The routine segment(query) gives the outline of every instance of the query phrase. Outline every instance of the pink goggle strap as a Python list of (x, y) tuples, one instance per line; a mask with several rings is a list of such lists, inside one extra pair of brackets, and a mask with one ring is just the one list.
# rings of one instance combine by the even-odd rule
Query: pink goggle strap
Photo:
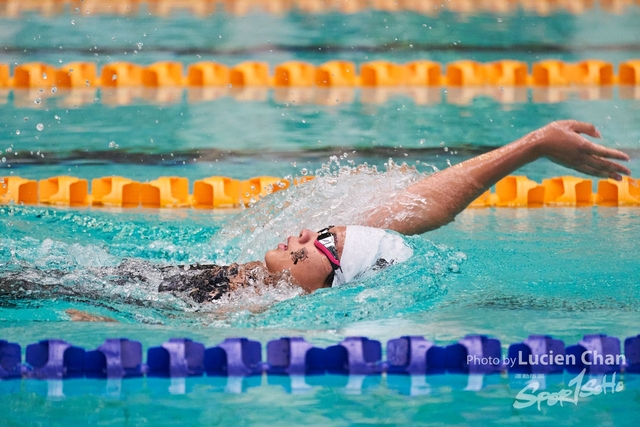
[(333, 255), (322, 243), (317, 240), (313, 243), (317, 248), (320, 251), (328, 258), (331, 263), (336, 265), (336, 266), (340, 267), (340, 263), (338, 259), (336, 259)]

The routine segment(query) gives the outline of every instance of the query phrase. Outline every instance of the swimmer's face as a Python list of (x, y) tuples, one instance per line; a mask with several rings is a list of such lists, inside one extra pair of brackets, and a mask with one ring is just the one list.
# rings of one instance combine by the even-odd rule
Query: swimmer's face
[(308, 292), (312, 292), (319, 288), (323, 287), (325, 281), (332, 271), (331, 265), (327, 258), (316, 248), (314, 243), (319, 234), (308, 229), (303, 229), (298, 237), (290, 236), (285, 243), (279, 244), (277, 248), (267, 252), (265, 256), (265, 263), (271, 274), (288, 270), (297, 283)]

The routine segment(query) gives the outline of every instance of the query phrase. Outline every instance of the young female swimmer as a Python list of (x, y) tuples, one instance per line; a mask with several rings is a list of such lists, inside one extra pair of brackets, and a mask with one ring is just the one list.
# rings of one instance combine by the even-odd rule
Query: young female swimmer
[[(356, 279), (368, 277), (388, 265), (405, 261), (413, 254), (400, 235), (421, 234), (449, 223), (470, 203), (498, 181), (524, 165), (543, 157), (565, 166), (590, 175), (621, 180), (621, 174), (630, 174), (629, 169), (609, 159), (629, 161), (627, 154), (591, 142), (580, 134), (585, 134), (600, 139), (600, 134), (592, 124), (568, 120), (553, 122), (507, 145), (433, 174), (409, 186), (398, 196), (366, 213), (362, 224), (343, 226), (330, 226), (317, 232), (304, 228), (298, 236), (291, 236), (265, 255), (264, 263), (258, 261), (245, 264), (173, 266), (160, 266), (146, 261), (131, 259), (125, 260), (117, 267), (93, 269), (96, 275), (121, 284), (161, 277), (160, 291), (185, 293), (198, 303), (215, 300), (241, 287), (259, 283), (274, 284), (285, 276), (308, 293), (323, 287), (338, 286)], [(15, 294), (18, 289), (36, 295), (33, 290), (44, 290), (42, 284), (28, 283), (20, 272), (0, 276), (0, 291), (6, 295)], [(61, 287), (56, 289), (56, 294), (73, 293), (73, 288)]]
[(586, 174), (622, 180), (621, 174), (630, 174), (629, 168), (608, 159), (629, 161), (629, 157), (622, 152), (593, 143), (580, 134), (584, 134), (600, 139), (600, 132), (591, 124), (570, 120), (554, 122), (525, 136), (514, 142), (431, 175), (409, 186), (398, 196), (367, 213), (363, 224), (347, 226), (330, 226), (317, 232), (303, 228), (298, 236), (291, 236), (265, 255), (264, 263), (258, 262), (224, 267), (214, 266), (195, 266), (203, 272), (226, 271), (217, 282), (225, 284), (219, 289), (211, 288), (212, 280), (205, 280), (209, 284), (203, 287), (195, 270), (190, 278), (177, 276), (167, 277), (160, 290), (185, 290), (199, 301), (211, 300), (252, 280), (275, 281), (280, 274), (288, 272), (293, 282), (309, 293), (323, 287), (337, 286), (372, 274), (387, 265), (401, 262), (409, 258), (412, 252), (398, 233), (407, 235), (424, 233), (449, 223), (474, 200), (498, 181), (524, 165), (543, 157)]

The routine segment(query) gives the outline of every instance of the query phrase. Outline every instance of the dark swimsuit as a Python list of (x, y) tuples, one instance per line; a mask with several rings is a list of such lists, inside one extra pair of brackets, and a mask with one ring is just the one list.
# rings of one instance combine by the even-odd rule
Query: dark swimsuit
[(184, 292), (198, 303), (202, 303), (219, 299), (230, 291), (230, 280), (238, 275), (238, 264), (233, 264), (229, 266), (207, 265), (194, 264), (190, 265), (175, 267), (161, 267), (160, 270), (163, 274), (163, 280), (158, 289), (159, 292)]
[[(230, 283), (239, 273), (238, 263), (227, 266), (194, 264), (175, 266), (161, 266), (145, 260), (135, 259), (125, 259), (116, 267), (101, 267), (88, 269), (96, 278), (120, 285), (135, 283), (159, 283), (158, 292), (171, 292), (177, 296), (186, 295), (198, 303), (214, 301), (229, 293), (237, 284)], [(75, 287), (73, 274), (58, 270), (48, 271), (30, 268), (26, 268), (0, 274), (0, 299), (36, 299), (46, 297), (100, 297), (87, 294), (86, 289)], [(247, 280), (255, 279), (252, 274), (248, 274)]]

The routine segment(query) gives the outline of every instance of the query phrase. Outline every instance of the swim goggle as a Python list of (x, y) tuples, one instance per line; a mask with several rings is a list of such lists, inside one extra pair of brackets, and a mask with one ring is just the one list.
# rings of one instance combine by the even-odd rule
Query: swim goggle
[(335, 239), (333, 234), (329, 232), (329, 229), (334, 227), (330, 226), (318, 231), (318, 235), (317, 239), (314, 243), (317, 249), (325, 255), (331, 264), (333, 271), (340, 269), (340, 262), (338, 258), (338, 254), (335, 242)]

